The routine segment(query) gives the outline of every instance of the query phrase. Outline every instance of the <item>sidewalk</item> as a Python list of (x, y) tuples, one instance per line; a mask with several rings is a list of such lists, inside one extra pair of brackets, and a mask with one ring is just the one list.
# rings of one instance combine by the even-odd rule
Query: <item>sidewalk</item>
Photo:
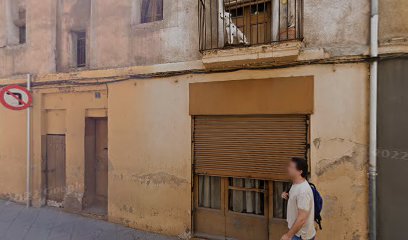
[(174, 240), (174, 238), (139, 231), (103, 221), (87, 218), (80, 216), (63, 212), (61, 210), (49, 208), (26, 208), (25, 206), (0, 200), (0, 240)]

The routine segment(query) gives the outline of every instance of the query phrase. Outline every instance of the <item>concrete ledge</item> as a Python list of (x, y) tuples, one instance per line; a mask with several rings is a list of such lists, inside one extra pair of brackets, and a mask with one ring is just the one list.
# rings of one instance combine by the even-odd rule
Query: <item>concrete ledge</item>
[(382, 43), (380, 44), (379, 51), (380, 54), (387, 54), (402, 53), (400, 54), (408, 53), (408, 39), (404, 38), (396, 38), (389, 41), (390, 42)]
[(208, 69), (217, 68), (226, 68), (246, 65), (265, 62), (295, 61), (298, 58), (302, 44), (300, 41), (288, 41), (288, 42), (266, 45), (225, 49), (210, 50), (203, 53), (203, 62), (204, 66)]

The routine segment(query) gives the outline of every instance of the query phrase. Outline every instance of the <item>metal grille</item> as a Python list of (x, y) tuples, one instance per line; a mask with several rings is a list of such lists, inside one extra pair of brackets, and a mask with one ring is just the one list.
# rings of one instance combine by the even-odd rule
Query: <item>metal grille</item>
[(247, 46), (261, 44), (265, 44), (289, 40), (302, 39), (303, 35), (303, 0), (198, 0), (199, 30), (199, 38), (200, 50), (206, 50), (237, 46)]
[(194, 170), (196, 174), (226, 177), (234, 177), (258, 179), (273, 180), (286, 180), (286, 165), (292, 157), (298, 157), (307, 158), (308, 146), (308, 119), (306, 115), (291, 115), (283, 116), (277, 115), (275, 116), (197, 116), (194, 119), (194, 134), (193, 138), (194, 162)]
[(86, 32), (77, 32), (76, 35), (76, 39), (77, 63), (77, 67), (85, 67), (86, 65)]

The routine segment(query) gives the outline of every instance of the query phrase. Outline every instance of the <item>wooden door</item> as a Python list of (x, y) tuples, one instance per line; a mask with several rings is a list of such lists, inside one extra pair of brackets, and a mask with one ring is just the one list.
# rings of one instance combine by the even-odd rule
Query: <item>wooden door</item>
[(271, 6), (270, 2), (265, 1), (257, 4), (251, 4), (253, 5), (246, 4), (240, 7), (239, 6), (231, 8), (229, 11), (234, 14), (233, 21), (239, 29), (243, 32), (250, 44), (254, 45), (259, 44), (267, 43), (271, 41)]
[(108, 121), (105, 117), (100, 119), (96, 119), (95, 126), (95, 138), (96, 136), (95, 143), (95, 160), (96, 166), (95, 165), (96, 188), (96, 199), (101, 205), (105, 207), (107, 206), (108, 188)]
[[(224, 178), (209, 176), (195, 176), (196, 186), (195, 193), (194, 228), (194, 232), (196, 236), (210, 239), (229, 239), (250, 240), (254, 239), (261, 240), (269, 240), (268, 211), (267, 195), (268, 194), (266, 181), (247, 179)], [(253, 186), (248, 184), (250, 182)]]
[(226, 219), (225, 223), (226, 231), (226, 236), (230, 238), (244, 240), (249, 240), (253, 239), (266, 240), (268, 239), (268, 202), (267, 204), (268, 188), (267, 181), (237, 178), (229, 178), (224, 180), (225, 188), (229, 190), (223, 194), (227, 194), (228, 201), (225, 207), (225, 215)]
[(55, 203), (62, 203), (64, 199), (66, 187), (66, 175), (65, 171), (66, 167), (65, 157), (66, 153), (65, 135), (47, 135), (46, 144), (46, 152), (47, 156), (46, 165), (46, 194), (47, 201), (51, 201)]

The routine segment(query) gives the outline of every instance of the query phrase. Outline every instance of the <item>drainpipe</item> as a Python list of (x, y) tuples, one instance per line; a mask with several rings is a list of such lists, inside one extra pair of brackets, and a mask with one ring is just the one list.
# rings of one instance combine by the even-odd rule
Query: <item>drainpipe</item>
[(370, 65), (370, 112), (369, 155), (369, 214), (370, 212), (369, 219), (370, 217), (369, 226), (369, 240), (376, 240), (377, 236), (377, 191), (376, 187), (377, 181), (376, 182), (377, 174), (377, 102), (377, 87), (378, 67), (378, 63), (377, 59), (378, 55), (378, 39), (379, 25), (378, 4), (378, 0), (371, 0), (371, 22), (370, 26), (371, 30), (370, 43), (370, 55), (373, 60)]
[[(26, 168), (27, 166), (26, 172), (27, 176), (26, 177), (26, 193), (27, 197), (26, 202), (26, 206), (28, 209), (31, 205), (31, 107), (27, 107), (27, 137), (26, 141), (27, 146), (26, 159)], [(31, 89), (31, 75), (27, 73), (27, 90), (30, 91)]]

